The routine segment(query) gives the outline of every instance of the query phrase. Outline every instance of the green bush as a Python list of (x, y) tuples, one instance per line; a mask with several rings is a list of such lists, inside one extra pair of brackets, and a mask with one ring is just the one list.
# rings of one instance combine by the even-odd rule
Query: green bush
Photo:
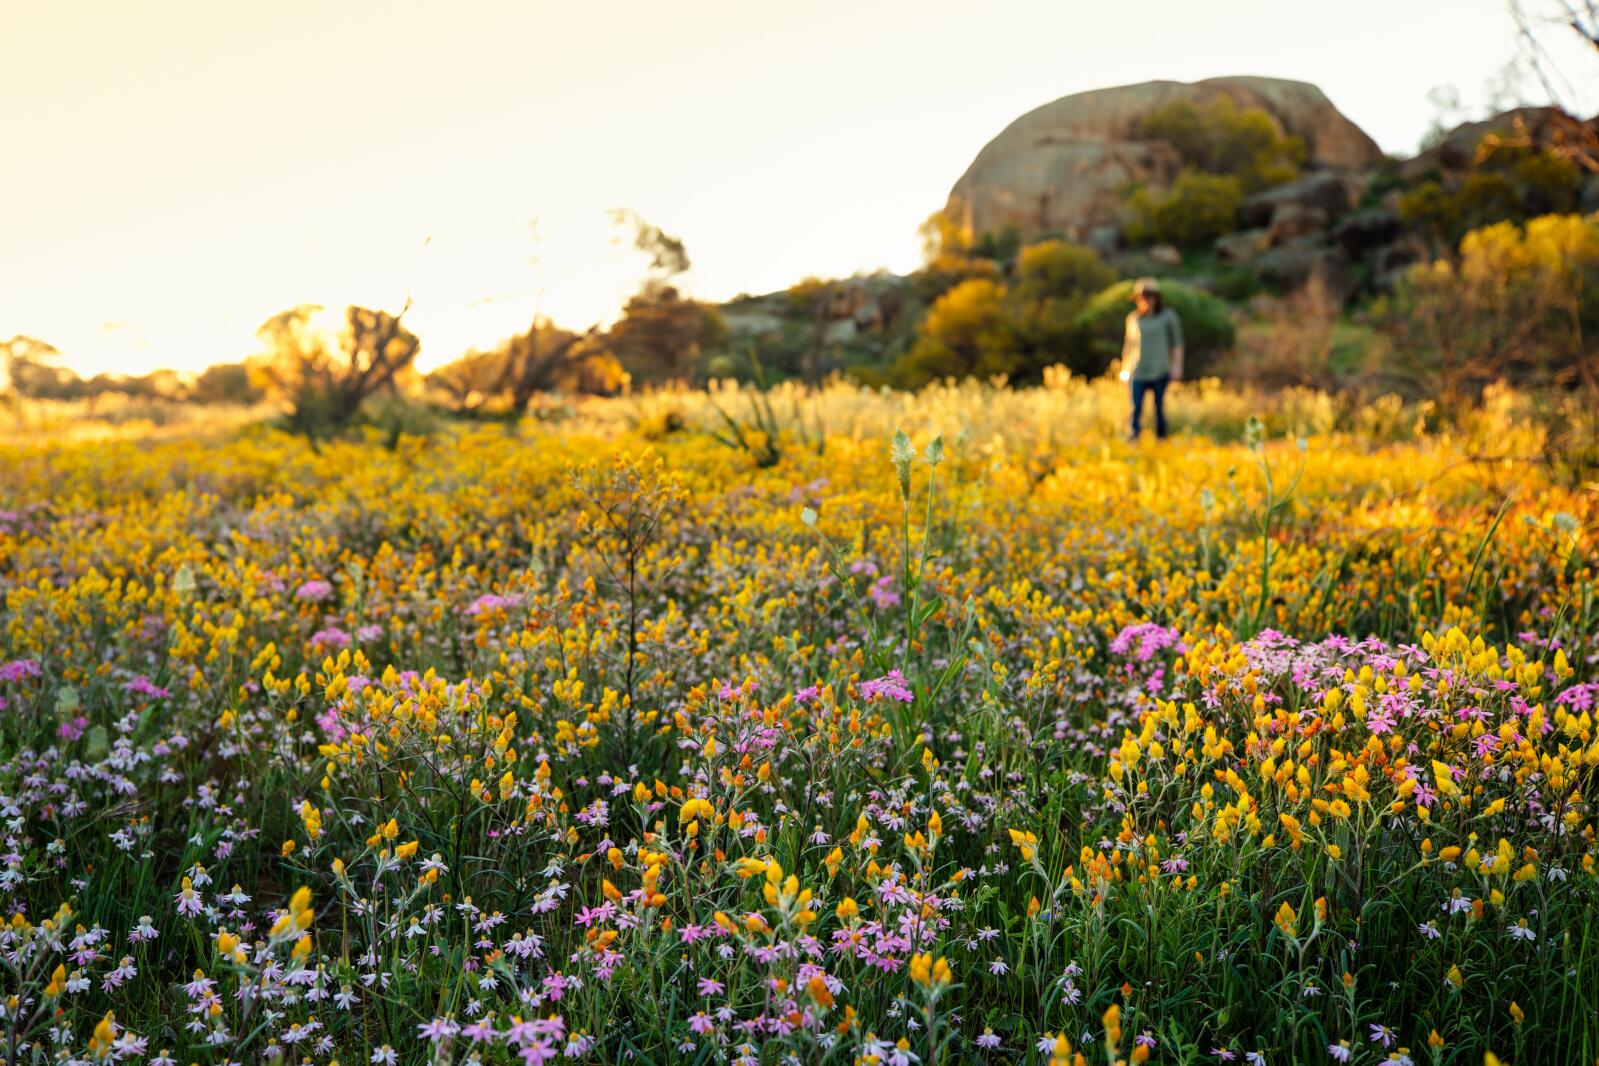
[(1437, 181), (1426, 181), (1401, 194), (1396, 208), (1399, 219), (1407, 225), (1424, 229), (1441, 238), (1453, 232), (1458, 223), (1462, 205)]
[(999, 374), (1012, 374), (1023, 366), (1023, 353), (1012, 310), (1008, 305), (1009, 287), (987, 278), (971, 278), (956, 285), (934, 303), (921, 325), (917, 340), (907, 355), (895, 365), (891, 380), (900, 387), (914, 387), (947, 377), (988, 377)]
[(1500, 172), (1480, 171), (1469, 175), (1463, 180), (1455, 195), (1461, 206), (1462, 222), (1470, 229), (1507, 219), (1520, 220), (1523, 216), (1521, 191), (1509, 176)]
[(1234, 176), (1248, 192), (1294, 179), (1307, 156), (1303, 140), (1281, 133), (1271, 116), (1259, 108), (1239, 108), (1229, 97), (1219, 96), (1202, 105), (1188, 100), (1177, 100), (1149, 114), (1138, 125), (1138, 137), (1148, 140), (1163, 140), (1174, 145), (1186, 166), (1208, 174)]
[(1506, 220), (1471, 231), (1461, 240), (1457, 255), (1410, 267), (1393, 296), (1374, 305), (1370, 315), (1392, 345), (1387, 370), (1419, 393), (1442, 396), (1446, 407), (1457, 408), (1474, 403), (1488, 386), (1500, 379), (1541, 386), (1599, 387), (1592, 357), (1594, 335), (1599, 335), (1599, 215), (1564, 214), (1535, 217), (1522, 226)]
[[(1236, 335), (1229, 305), (1221, 299), (1180, 283), (1167, 281), (1162, 284), (1163, 299), (1181, 318), (1185, 343), (1185, 373), (1191, 377), (1200, 376), (1213, 366), (1216, 357), (1231, 348)], [(1127, 314), (1133, 309), (1132, 281), (1121, 281), (1096, 294), (1078, 315), (1074, 324), (1078, 338), (1067, 364), (1074, 373), (1092, 376), (1102, 375), (1121, 354)]]
[(1448, 185), (1438, 180), (1426, 180), (1401, 195), (1398, 205), (1400, 220), (1424, 230), (1439, 246), (1453, 246), (1470, 231), (1501, 221), (1521, 223), (1539, 215), (1569, 213), (1577, 206), (1583, 175), (1572, 161), (1545, 149), (1499, 148), (1489, 152), (1463, 177)]
[(1015, 383), (1039, 381), (1044, 367), (1068, 360), (1079, 339), (1075, 321), (1090, 295), (1111, 282), (1115, 276), (1094, 250), (1052, 238), (1023, 248), (1015, 256), (1010, 284), (991, 277), (968, 278), (939, 296), (919, 326), (915, 343), (894, 365), (890, 380), (902, 387), (916, 387), (943, 378), (1007, 376)]
[(1014, 258), (1021, 246), (1022, 238), (1019, 228), (1014, 224), (1008, 224), (997, 232), (989, 232), (979, 235), (971, 247), (971, 254), (976, 257), (1006, 262)]
[(1129, 217), (1123, 229), (1123, 237), (1130, 245), (1169, 243), (1180, 247), (1192, 247), (1207, 244), (1238, 227), (1240, 207), (1243, 199), (1243, 185), (1237, 177), (1204, 173), (1190, 169), (1184, 171), (1167, 191), (1135, 190), (1127, 202)]
[(361, 420), (387, 448), (395, 448), (402, 437), (431, 437), (442, 429), (445, 424), (438, 411), (426, 404), (397, 391), (391, 391), (372, 397), (364, 403), (360, 413)]
[(1247, 266), (1236, 266), (1219, 271), (1211, 288), (1215, 295), (1233, 303), (1243, 303), (1261, 291), (1262, 287), (1259, 277), (1255, 271)]
[(1525, 209), (1529, 215), (1569, 213), (1577, 209), (1583, 179), (1581, 171), (1571, 160), (1548, 151), (1535, 151), (1526, 154), (1515, 163), (1514, 173), (1524, 192)]
[(1115, 280), (1115, 274), (1093, 249), (1053, 238), (1030, 245), (1020, 251), (1015, 268), (1017, 289), (1024, 298), (1053, 298), (1078, 296), (1098, 291)]

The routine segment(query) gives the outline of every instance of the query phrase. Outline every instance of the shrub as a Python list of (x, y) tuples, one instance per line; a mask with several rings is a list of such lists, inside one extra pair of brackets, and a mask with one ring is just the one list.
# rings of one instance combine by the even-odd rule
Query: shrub
[(1441, 183), (1435, 180), (1424, 182), (1405, 192), (1400, 196), (1396, 209), (1400, 220), (1408, 225), (1425, 231), (1438, 238), (1453, 232), (1458, 221), (1461, 210), (1458, 200), (1445, 190)]
[(1001, 273), (998, 263), (990, 259), (952, 253), (943, 253), (930, 260), (912, 278), (912, 296), (925, 304), (931, 303), (963, 282), (975, 278), (998, 279)]
[(971, 278), (956, 285), (935, 302), (924, 319), (918, 337), (910, 352), (894, 367), (893, 381), (900, 386), (913, 386), (948, 377), (985, 377), (1012, 373), (1022, 366), (1022, 351), (1011, 310), (1007, 305), (1008, 286), (987, 278)]
[(1409, 270), (1393, 298), (1376, 305), (1374, 316), (1394, 346), (1393, 370), (1416, 387), (1441, 392), (1447, 402), (1473, 400), (1489, 383), (1504, 377), (1541, 383), (1580, 384), (1589, 389), (1599, 387), (1599, 373), (1592, 339), (1599, 328), (1599, 216), (1547, 215), (1532, 219), (1523, 227), (1507, 220), (1471, 231), (1461, 240), (1458, 255), (1420, 264)]
[(937, 300), (922, 323), (914, 346), (896, 364), (891, 378), (897, 384), (910, 387), (947, 377), (988, 377), (1001, 373), (1020, 383), (1037, 381), (1044, 367), (1064, 361), (1079, 337), (1074, 323), (1089, 295), (1110, 283), (1115, 275), (1092, 249), (1053, 239), (1026, 246), (1015, 257), (1014, 280), (1009, 286), (991, 278), (973, 278), (960, 283)]
[(622, 316), (600, 340), (603, 347), (612, 353), (623, 369), (637, 383), (657, 385), (672, 381), (692, 380), (701, 373), (702, 356), (719, 350), (728, 338), (728, 328), (720, 310), (713, 305), (686, 298), (675, 287), (665, 284), (648, 284), (626, 302)]
[(1187, 166), (1209, 174), (1237, 177), (1246, 190), (1252, 191), (1293, 179), (1304, 162), (1306, 151), (1302, 139), (1282, 134), (1273, 118), (1260, 108), (1240, 108), (1229, 97), (1219, 96), (1202, 105), (1186, 100), (1176, 101), (1152, 112), (1138, 124), (1137, 133), (1143, 139), (1166, 141), (1174, 146)]
[(351, 305), (341, 318), (329, 318), (318, 305), (301, 305), (272, 317), (257, 331), (266, 351), (248, 362), (250, 383), (267, 394), (292, 406), (287, 425), (312, 440), (333, 435), (351, 422), (367, 399), (395, 388), (410, 371), (421, 346), (418, 338), (401, 324), (405, 309), (398, 315)]
[(1018, 254), (1022, 241), (1020, 230), (1015, 224), (1008, 224), (996, 232), (981, 233), (972, 245), (971, 252), (975, 257), (991, 259), (1000, 262), (1010, 261)]
[(1059, 240), (1045, 240), (1022, 249), (1017, 257), (1016, 274), (1018, 291), (1031, 297), (1070, 297), (1098, 291), (1116, 279), (1114, 273), (1093, 249)]
[(1245, 381), (1260, 387), (1279, 389), (1297, 387), (1331, 391), (1352, 383), (1373, 347), (1368, 329), (1351, 324), (1342, 317), (1343, 303), (1320, 276), (1314, 276), (1307, 284), (1284, 297), (1260, 301), (1260, 310), (1239, 328), (1235, 349), (1224, 363), (1224, 374), (1230, 381)]
[(1506, 219), (1518, 219), (1522, 217), (1522, 196), (1515, 182), (1507, 175), (1497, 172), (1478, 172), (1469, 175), (1463, 180), (1455, 195), (1461, 207), (1459, 214), (1461, 223), (1468, 228), (1475, 228)]
[(1571, 212), (1578, 204), (1582, 180), (1581, 173), (1572, 161), (1546, 149), (1496, 147), (1485, 152), (1467, 175), (1448, 185), (1437, 179), (1425, 181), (1401, 195), (1398, 206), (1400, 219), (1425, 231), (1439, 246), (1453, 246), (1470, 231), (1501, 221), (1522, 222), (1539, 215)]
[(1573, 211), (1578, 205), (1582, 183), (1582, 175), (1576, 164), (1569, 159), (1547, 151), (1528, 152), (1517, 161), (1514, 168), (1516, 178), (1524, 190), (1524, 197), (1527, 209), (1534, 214), (1565, 213)]
[(1202, 246), (1237, 228), (1244, 189), (1239, 179), (1232, 176), (1207, 174), (1190, 169), (1184, 171), (1169, 190), (1155, 191), (1146, 188), (1135, 191), (1127, 202), (1129, 218), (1123, 229), (1123, 237), (1131, 244), (1169, 243), (1182, 247)]

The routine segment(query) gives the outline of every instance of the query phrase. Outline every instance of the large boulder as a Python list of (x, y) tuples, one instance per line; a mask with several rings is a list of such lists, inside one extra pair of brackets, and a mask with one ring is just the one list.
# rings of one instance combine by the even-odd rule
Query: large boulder
[(1599, 118), (1583, 121), (1556, 106), (1515, 108), (1483, 120), (1463, 123), (1441, 135), (1426, 149), (1400, 165), (1399, 174), (1408, 182), (1445, 172), (1469, 170), (1484, 149), (1484, 139), (1492, 135), (1502, 138), (1508, 143), (1541, 148), (1555, 148), (1568, 145), (1592, 145), (1599, 140)]
[(1253, 228), (1224, 235), (1216, 240), (1214, 246), (1218, 258), (1222, 263), (1237, 264), (1250, 260), (1262, 254), (1272, 246), (1272, 232), (1265, 228)]
[(1182, 264), (1182, 254), (1177, 248), (1169, 244), (1157, 244), (1147, 249), (1147, 254), (1150, 259), (1160, 267), (1168, 269), (1178, 269)]
[(1402, 225), (1397, 213), (1391, 207), (1375, 206), (1359, 210), (1345, 216), (1333, 228), (1331, 235), (1333, 239), (1348, 255), (1359, 256), (1396, 240), (1401, 233)]
[(1284, 291), (1297, 290), (1317, 278), (1341, 301), (1347, 296), (1351, 286), (1351, 280), (1344, 259), (1338, 250), (1325, 244), (1316, 235), (1299, 238), (1267, 252), (1255, 261), (1256, 274), (1263, 283)]
[(1273, 245), (1281, 245), (1297, 238), (1318, 234), (1326, 228), (1329, 214), (1322, 208), (1299, 203), (1290, 202), (1277, 205), (1270, 218), (1268, 229), (1270, 240)]
[(731, 337), (739, 339), (762, 338), (779, 334), (787, 321), (783, 316), (763, 309), (730, 309), (724, 308), (722, 312), (724, 322)]
[(1312, 208), (1323, 212), (1325, 218), (1337, 218), (1347, 211), (1356, 198), (1359, 181), (1352, 175), (1329, 170), (1312, 172), (1296, 180), (1269, 188), (1245, 198), (1241, 210), (1246, 221), (1253, 225), (1270, 225), (1284, 207), (1299, 207)]
[(1176, 151), (1166, 142), (1136, 140), (1138, 125), (1150, 113), (1181, 99), (1201, 104), (1225, 95), (1241, 108), (1259, 108), (1272, 118), (1281, 131), (1303, 139), (1311, 165), (1356, 171), (1375, 164), (1381, 156), (1378, 146), (1359, 127), (1342, 115), (1316, 86), (1290, 80), (1253, 77), (1227, 77), (1191, 83), (1157, 81), (1074, 94), (1045, 105), (1017, 119), (982, 149), (951, 191), (947, 212), (971, 237), (1015, 226), (1025, 239), (1050, 232), (1081, 241), (1096, 227), (1115, 223), (1129, 183), (1167, 184), (1182, 166)]

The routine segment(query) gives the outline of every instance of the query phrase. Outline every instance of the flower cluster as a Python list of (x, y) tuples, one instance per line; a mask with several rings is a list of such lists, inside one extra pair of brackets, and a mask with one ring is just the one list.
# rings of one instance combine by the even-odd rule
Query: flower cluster
[[(949, 447), (842, 432), (761, 465), (694, 428), (658, 433), (611, 402), (519, 430), (452, 428), (433, 440), (302, 442), (262, 429), (228, 440), (15, 449), (0, 456), (0, 511), (31, 517), (0, 526), (0, 1035), (9, 1061), (69, 1063), (707, 1062), (1390, 1063), (1578, 1062), (1599, 1030), (1596, 643), (1592, 528), (1599, 496), (1546, 470), (1518, 471), (1514, 495), (1452, 439), (1316, 437), (1306, 449), (1193, 440), (1155, 452), (1059, 433), (1060, 395), (931, 390), (915, 412), (981, 427)], [(824, 423), (873, 427), (903, 411), (897, 398), (833, 389)]]

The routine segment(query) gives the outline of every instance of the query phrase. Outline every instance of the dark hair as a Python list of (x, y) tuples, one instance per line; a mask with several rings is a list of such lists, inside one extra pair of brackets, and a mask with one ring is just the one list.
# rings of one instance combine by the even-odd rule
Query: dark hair
[(1153, 312), (1158, 312), (1163, 309), (1164, 305), (1161, 293), (1158, 290), (1154, 291), (1147, 291), (1142, 294), (1146, 300), (1151, 303)]

